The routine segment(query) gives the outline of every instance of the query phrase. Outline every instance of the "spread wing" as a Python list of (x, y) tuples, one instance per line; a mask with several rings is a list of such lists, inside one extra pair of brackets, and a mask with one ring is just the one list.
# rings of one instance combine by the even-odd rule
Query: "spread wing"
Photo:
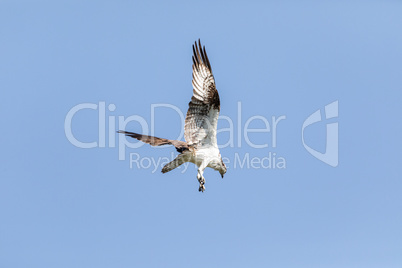
[(126, 131), (119, 130), (117, 133), (125, 134), (125, 135), (136, 139), (143, 142), (151, 145), (152, 146), (172, 145), (175, 146), (176, 150), (180, 153), (184, 151), (189, 150), (189, 148), (186, 142), (182, 141), (165, 139), (152, 136), (144, 135)]
[(193, 88), (193, 95), (190, 102), (185, 121), (185, 140), (190, 145), (201, 145), (208, 144), (217, 146), (216, 133), (217, 124), (220, 108), (220, 101), (218, 92), (216, 88), (211, 66), (204, 47), (201, 46), (200, 39), (193, 46), (193, 78), (192, 82)]

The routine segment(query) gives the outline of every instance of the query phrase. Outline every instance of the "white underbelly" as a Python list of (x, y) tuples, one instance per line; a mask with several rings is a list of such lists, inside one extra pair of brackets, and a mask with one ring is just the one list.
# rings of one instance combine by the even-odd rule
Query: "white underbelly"
[(205, 161), (211, 162), (212, 161), (220, 161), (220, 156), (219, 149), (214, 147), (210, 147), (206, 148), (201, 148), (196, 151), (195, 155), (192, 156), (190, 162), (194, 163), (195, 165), (199, 166)]

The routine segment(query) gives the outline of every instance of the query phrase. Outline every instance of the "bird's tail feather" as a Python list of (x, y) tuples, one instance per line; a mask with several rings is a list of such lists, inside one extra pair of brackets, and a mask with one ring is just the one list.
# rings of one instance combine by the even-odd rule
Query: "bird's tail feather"
[(180, 154), (172, 161), (168, 163), (163, 167), (162, 172), (162, 173), (166, 173), (178, 167), (183, 164), (183, 163), (188, 162), (188, 158), (186, 154)]

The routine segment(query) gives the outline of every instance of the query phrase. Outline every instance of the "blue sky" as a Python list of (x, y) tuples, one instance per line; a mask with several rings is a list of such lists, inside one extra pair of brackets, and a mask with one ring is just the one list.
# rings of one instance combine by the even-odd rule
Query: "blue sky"
[[(402, 188), (399, 150), (402, 144), (399, 101), (402, 82), (402, 4), (397, 1), (277, 1), (245, 3), (207, 2), (138, 3), (127, 1), (19, 1), (0, 1), (0, 84), (2, 101), (0, 106), (2, 135), (0, 157), (0, 266), (5, 267), (333, 267), (400, 267), (402, 263)], [(117, 146), (111, 146), (107, 132), (105, 148), (78, 149), (67, 139), (64, 126), (66, 115), (78, 104), (106, 105), (106, 116), (108, 129), (118, 130), (119, 117), (137, 116), (150, 125), (152, 104), (172, 104), (185, 114), (191, 95), (191, 45), (199, 37), (206, 46), (221, 99), (221, 115), (233, 119), (234, 146), (221, 148), (221, 153), (231, 161), (224, 179), (214, 170), (206, 170), (206, 192), (199, 194), (195, 168), (162, 174), (150, 168), (130, 167), (129, 155), (136, 152), (143, 159), (170, 157), (175, 149), (144, 146), (136, 149), (126, 148), (125, 160), (119, 160), (118, 135), (113, 138)], [(314, 157), (304, 148), (301, 137), (302, 124), (310, 115), (337, 100), (339, 117), (321, 121), (305, 129), (305, 143), (317, 151), (325, 152), (327, 123), (339, 123), (339, 166), (332, 167)], [(72, 122), (72, 135), (82, 142), (98, 142), (99, 110), (84, 109), (76, 113)], [(170, 108), (157, 108), (154, 118), (156, 137), (177, 138), (182, 124), (179, 114)], [(247, 145), (243, 134), (246, 120), (254, 116), (267, 119), (270, 124), (273, 117), (286, 116), (277, 126), (275, 148), (272, 143), (272, 131), (248, 134), (254, 144), (269, 144), (265, 149)], [(286, 160), (286, 168), (234, 168), (236, 156), (262, 159), (271, 153)], [(125, 129), (131, 131), (144, 132), (139, 122), (130, 122)], [(262, 119), (250, 122), (250, 128), (264, 128)], [(218, 136), (221, 145), (231, 138), (227, 132)], [(241, 103), (241, 123), (237, 125), (239, 103)], [(228, 122), (220, 121), (219, 128), (228, 127)], [(107, 108), (111, 103), (116, 107), (112, 112)]]

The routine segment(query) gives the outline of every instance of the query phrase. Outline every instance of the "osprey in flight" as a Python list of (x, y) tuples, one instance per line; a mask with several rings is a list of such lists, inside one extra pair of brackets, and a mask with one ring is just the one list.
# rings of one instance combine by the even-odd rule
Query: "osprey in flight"
[(185, 121), (185, 138), (186, 142), (182, 141), (166, 139), (124, 131), (118, 131), (118, 132), (154, 146), (169, 145), (174, 145), (179, 154), (174, 160), (163, 167), (162, 173), (166, 173), (187, 162), (191, 162), (198, 166), (198, 171), (197, 178), (199, 182), (199, 191), (204, 191), (205, 178), (203, 176), (204, 168), (209, 167), (219, 171), (222, 177), (226, 173), (227, 169), (222, 159), (217, 143), (217, 124), (220, 108), (220, 100), (212, 72), (211, 66), (204, 47), (201, 46), (200, 40), (193, 45), (193, 67), (192, 83), (193, 87), (193, 95), (190, 102)]

